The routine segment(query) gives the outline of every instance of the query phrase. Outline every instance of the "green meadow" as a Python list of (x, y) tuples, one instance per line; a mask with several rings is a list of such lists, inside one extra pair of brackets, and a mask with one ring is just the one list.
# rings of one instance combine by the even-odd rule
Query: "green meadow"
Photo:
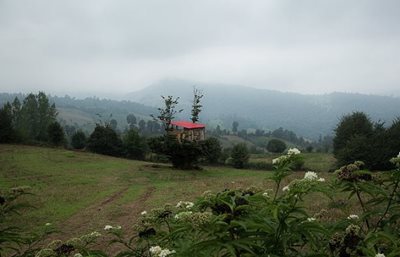
[[(21, 186), (30, 186), (32, 195), (24, 196), (24, 201), (29, 202), (32, 208), (27, 209), (19, 216), (14, 216), (10, 220), (13, 224), (26, 227), (30, 231), (40, 231), (46, 223), (50, 223), (61, 232), (56, 236), (66, 238), (95, 230), (102, 230), (106, 224), (119, 225), (127, 227), (132, 227), (142, 211), (164, 205), (168, 203), (175, 205), (179, 200), (188, 200), (193, 201), (206, 190), (217, 192), (225, 189), (244, 188), (254, 186), (271, 189), (273, 184), (268, 180), (273, 171), (251, 170), (240, 170), (227, 167), (210, 167), (206, 166), (201, 170), (176, 170), (165, 164), (157, 164), (110, 157), (84, 152), (71, 151), (60, 149), (13, 145), (0, 145), (0, 189), (5, 190), (12, 187)], [(304, 154), (306, 162), (305, 166), (319, 171), (319, 176), (329, 180), (334, 176), (327, 172), (333, 164), (334, 158), (328, 154)], [(309, 209), (317, 212), (323, 208), (328, 208), (328, 199), (324, 197), (313, 197), (309, 202)], [(255, 156), (252, 160), (270, 161), (273, 156)], [(303, 177), (304, 173), (299, 171), (290, 176), (288, 180)], [(343, 215), (333, 210), (329, 215)]]

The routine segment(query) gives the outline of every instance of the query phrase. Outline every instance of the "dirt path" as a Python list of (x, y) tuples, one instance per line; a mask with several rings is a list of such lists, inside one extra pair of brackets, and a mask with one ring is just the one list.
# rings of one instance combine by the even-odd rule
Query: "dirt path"
[[(56, 239), (67, 240), (73, 237), (82, 235), (93, 231), (97, 231), (104, 234), (104, 230), (103, 229), (105, 225), (120, 225), (127, 232), (127, 236), (132, 236), (132, 228), (140, 214), (146, 207), (146, 203), (152, 195), (155, 190), (155, 187), (147, 187), (143, 193), (136, 199), (130, 203), (122, 205), (117, 203), (119, 200), (130, 187), (125, 187), (105, 199), (88, 207), (72, 216), (58, 226), (58, 228), (61, 232), (53, 235), (46, 241), (48, 242)], [(106, 251), (108, 253), (114, 253), (120, 249), (120, 246), (116, 245), (110, 247), (106, 244), (107, 238), (99, 239), (99, 249)]]

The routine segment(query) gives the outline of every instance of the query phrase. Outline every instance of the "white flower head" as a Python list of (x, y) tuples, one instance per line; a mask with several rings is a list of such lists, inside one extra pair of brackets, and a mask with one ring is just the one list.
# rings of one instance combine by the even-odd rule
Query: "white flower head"
[(312, 217), (310, 217), (306, 219), (308, 220), (306, 221), (311, 222), (316, 221), (316, 218)]
[(141, 214), (142, 216), (147, 215), (147, 211), (142, 211)]
[(194, 205), (194, 203), (193, 202), (183, 201), (179, 201), (176, 206), (178, 208), (182, 208), (191, 209)]
[(73, 256), (76, 257), (83, 257), (82, 254), (78, 253), (77, 253)]
[(49, 223), (46, 223), (45, 226), (51, 226), (53, 224)]
[(325, 182), (325, 178), (320, 178), (319, 177), (318, 182)]
[(318, 179), (318, 175), (314, 172), (313, 171), (309, 171), (305, 173), (304, 178), (306, 180), (313, 181)]
[(109, 225), (106, 225), (104, 228), (104, 230), (108, 231), (113, 229), (113, 226)]
[(186, 211), (178, 213), (173, 217), (177, 220), (178, 220), (191, 216), (192, 212), (193, 211)]
[(359, 218), (359, 216), (354, 214), (352, 214), (348, 216), (347, 219), (350, 220), (358, 220)]
[(383, 253), (379, 253), (374, 256), (376, 257), (386, 257)]
[(159, 246), (152, 246), (152, 248), (151, 246), (149, 250), (150, 252), (150, 253), (158, 255), (162, 250), (163, 249)]
[(301, 153), (301, 151), (299, 149), (295, 148), (290, 148), (288, 151), (288, 155), (297, 155)]
[(168, 249), (162, 249), (160, 253), (157, 255), (160, 257), (165, 257), (171, 254), (175, 253), (175, 250), (172, 250), (172, 251)]
[(264, 192), (262, 195), (266, 198), (269, 198), (270, 196), (268, 192)]
[(286, 186), (282, 188), (282, 191), (285, 192), (290, 190), (289, 186)]

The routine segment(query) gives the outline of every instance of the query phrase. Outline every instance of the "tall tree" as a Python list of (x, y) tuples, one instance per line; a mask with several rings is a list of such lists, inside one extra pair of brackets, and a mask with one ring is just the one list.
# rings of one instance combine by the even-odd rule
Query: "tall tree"
[(200, 102), (204, 95), (203, 96), (202, 91), (198, 90), (199, 89), (194, 88), (193, 93), (194, 97), (193, 98), (192, 108), (191, 115), (192, 115), (191, 119), (193, 123), (196, 123), (199, 119), (199, 115), (201, 111), (202, 106), (200, 103)]
[(0, 143), (10, 143), (14, 141), (15, 139), (15, 133), (12, 122), (13, 122), (12, 110), (12, 106), (7, 102), (1, 109), (0, 107)]
[(136, 116), (134, 114), (131, 114), (127, 115), (126, 119), (130, 129), (136, 128), (135, 127), (135, 126), (137, 122)]
[(165, 97), (166, 96), (161, 96), (164, 102), (164, 107), (162, 108), (158, 108), (159, 114), (156, 118), (154, 115), (150, 115), (154, 118), (153, 119), (161, 121), (164, 126), (164, 130), (167, 132), (172, 130), (171, 122), (175, 117), (176, 114), (182, 112), (183, 110), (181, 109), (176, 111), (176, 107), (178, 103), (179, 97), (175, 98), (173, 96), (169, 96)]
[(234, 121), (232, 124), (232, 132), (237, 133), (239, 124), (237, 121)]
[(48, 137), (47, 135), (48, 140), (52, 145), (56, 146), (60, 146), (64, 144), (65, 142), (65, 136), (64, 131), (60, 124), (56, 121), (52, 123), (47, 127), (48, 133), (47, 131)]

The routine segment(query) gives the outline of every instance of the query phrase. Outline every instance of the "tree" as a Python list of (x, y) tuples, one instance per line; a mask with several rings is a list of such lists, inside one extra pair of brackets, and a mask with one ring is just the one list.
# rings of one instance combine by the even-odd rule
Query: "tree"
[(360, 160), (366, 163), (369, 168), (370, 157), (372, 142), (371, 140), (374, 134), (374, 128), (373, 124), (367, 116), (367, 115), (361, 112), (355, 112), (351, 114), (344, 116), (335, 129), (335, 136), (333, 140), (333, 152), (335, 157), (338, 161), (338, 165), (344, 165), (355, 161)]
[(115, 131), (117, 131), (118, 122), (114, 119), (111, 119), (110, 122), (110, 127)]
[(131, 114), (127, 115), (126, 119), (130, 129), (136, 128), (135, 127), (135, 126), (137, 122), (137, 120), (134, 114)]
[(143, 133), (144, 132), (146, 131), (146, 122), (144, 120), (140, 120), (138, 126), (139, 124), (139, 131)]
[(81, 149), (85, 148), (87, 139), (85, 133), (81, 130), (77, 130), (72, 136), (71, 140), (71, 144), (74, 149)]
[(170, 96), (164, 97), (166, 96), (161, 96), (164, 101), (164, 107), (162, 108), (158, 108), (159, 114), (156, 118), (154, 115), (150, 115), (157, 121), (158, 120), (162, 122), (164, 126), (164, 130), (167, 132), (172, 130), (171, 122), (175, 117), (176, 114), (181, 112), (184, 110), (177, 110), (175, 109), (177, 104), (178, 104), (179, 97), (175, 98), (172, 97), (174, 96)]
[(91, 151), (97, 153), (114, 156), (120, 156), (122, 148), (122, 142), (117, 133), (108, 125), (104, 125), (96, 124), (95, 129), (89, 137), (87, 144), (87, 148)]
[(202, 105), (200, 103), (201, 98), (204, 96), (201, 91), (195, 88), (194, 89), (193, 93), (194, 95), (194, 99), (193, 99), (191, 115), (192, 115), (191, 119), (193, 123), (196, 123), (199, 119), (199, 113), (200, 115)]
[(7, 102), (0, 110), (0, 143), (10, 143), (15, 141), (15, 131), (13, 126), (13, 122), (12, 109), (11, 105)]
[(236, 133), (238, 130), (239, 123), (236, 121), (235, 120), (232, 124), (232, 132)]
[(165, 155), (171, 162), (174, 168), (183, 169), (192, 169), (197, 167), (198, 160), (202, 157), (202, 150), (199, 144), (200, 143), (184, 140), (179, 143), (175, 136), (171, 135), (165, 135), (160, 137), (150, 138), (149, 141), (149, 145), (151, 150), (155, 153)]
[(211, 137), (201, 142), (202, 152), (202, 154), (206, 162), (213, 164), (218, 163), (222, 153), (222, 147), (220, 142), (217, 138)]
[(144, 159), (147, 151), (147, 146), (146, 139), (140, 136), (138, 132), (134, 129), (129, 129), (123, 138), (123, 146), (124, 152), (126, 157), (133, 159), (137, 159), (142, 160)]
[(344, 149), (351, 138), (358, 136), (363, 136), (368, 137), (373, 134), (373, 124), (369, 118), (365, 113), (361, 112), (355, 112), (350, 115), (347, 115), (342, 118), (338, 125), (335, 129), (335, 136), (333, 140), (334, 153), (336, 157), (339, 155), (341, 150)]
[(64, 144), (65, 142), (65, 136), (64, 131), (60, 124), (56, 121), (55, 121), (48, 126), (48, 132), (47, 130), (48, 138), (49, 141), (52, 145), (56, 146), (60, 146)]
[(284, 142), (278, 139), (271, 139), (268, 143), (266, 148), (267, 148), (268, 151), (274, 153), (280, 153), (284, 152), (287, 146), (286, 145)]
[(232, 148), (231, 155), (233, 167), (240, 169), (244, 168), (245, 166), (248, 162), (250, 155), (249, 157), (249, 152), (246, 144), (244, 143), (239, 143)]

